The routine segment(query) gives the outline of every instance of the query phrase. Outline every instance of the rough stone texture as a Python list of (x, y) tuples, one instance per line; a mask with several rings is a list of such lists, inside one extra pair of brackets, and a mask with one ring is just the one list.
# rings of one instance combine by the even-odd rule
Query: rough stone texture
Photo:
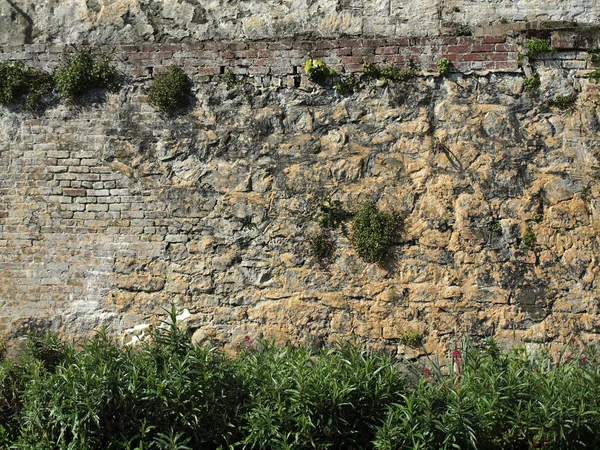
[[(56, 105), (37, 118), (14, 109), (0, 108), (0, 334), (13, 338), (30, 329), (49, 328), (83, 334), (100, 325), (110, 325), (115, 332), (156, 317), (172, 304), (190, 309), (198, 340), (208, 336), (234, 343), (245, 335), (274, 337), (281, 341), (317, 344), (355, 336), (375, 347), (405, 351), (398, 343), (408, 331), (418, 331), (429, 350), (441, 349), (466, 333), (476, 338), (493, 335), (503, 342), (551, 343), (558, 345), (574, 332), (589, 342), (600, 342), (599, 275), (600, 188), (599, 184), (600, 91), (584, 77), (594, 65), (580, 48), (586, 40), (565, 32), (552, 36), (560, 50), (532, 62), (543, 83), (539, 92), (522, 93), (522, 75), (506, 68), (461, 66), (448, 79), (423, 74), (410, 83), (368, 82), (350, 98), (308, 83), (297, 67), (314, 51), (324, 50), (323, 58), (354, 56), (358, 59), (334, 62), (350, 72), (360, 71), (359, 61), (391, 52), (417, 55), (426, 72), (438, 56), (487, 54), (484, 64), (503, 54), (514, 65), (519, 41), (494, 37), (401, 42), (356, 40), (301, 43), (287, 47), (265, 42), (263, 50), (278, 52), (265, 64), (247, 43), (229, 43), (213, 48), (211, 43), (118, 47), (113, 55), (129, 80), (123, 90), (85, 108)], [(405, 231), (392, 248), (393, 255), (383, 267), (363, 262), (355, 253), (344, 229), (335, 230), (336, 253), (332, 263), (323, 265), (309, 254), (309, 236), (319, 230), (317, 204), (329, 195), (352, 213), (366, 200), (406, 215)], [(158, 114), (146, 101), (149, 74), (180, 60), (194, 79), (195, 104), (183, 114), (171, 117)], [(57, 66), (62, 46), (4, 47), (3, 59), (21, 58), (46, 68)], [(228, 90), (220, 66), (236, 69), (246, 83)], [(564, 112), (548, 106), (549, 99), (578, 94), (574, 107)], [(538, 244), (530, 249), (520, 241), (527, 228), (533, 230)], [(218, 71), (201, 61), (219, 56)], [(350, 49), (350, 55), (337, 55), (339, 48)], [(271, 70), (279, 60), (284, 70)]]
[(211, 40), (247, 40), (307, 38), (336, 38), (341, 36), (389, 37), (452, 35), (470, 33), (486, 35), (496, 35), (512, 29), (530, 29), (571, 25), (575, 22), (580, 25), (597, 24), (600, 16), (600, 4), (595, 0), (366, 0), (213, 0), (207, 1), (187, 0), (7, 0), (0, 3), (0, 44), (45, 43), (94, 44), (111, 43), (170, 42)]

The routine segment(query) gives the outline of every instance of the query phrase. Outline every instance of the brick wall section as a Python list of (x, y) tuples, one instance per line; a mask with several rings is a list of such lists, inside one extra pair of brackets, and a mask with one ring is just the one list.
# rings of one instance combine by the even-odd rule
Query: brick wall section
[[(94, 51), (110, 54), (127, 75), (135, 78), (150, 76), (155, 69), (174, 64), (182, 66), (191, 73), (199, 77), (219, 75), (228, 67), (235, 74), (242, 75), (281, 78), (301, 74), (304, 63), (309, 57), (321, 60), (342, 73), (362, 72), (364, 60), (383, 65), (402, 66), (412, 60), (424, 72), (437, 72), (436, 61), (447, 57), (452, 63), (452, 70), (458, 72), (481, 71), (517, 71), (517, 44), (502, 37), (489, 36), (482, 37), (412, 38), (386, 39), (347, 39), (316, 41), (272, 42), (236, 42), (210, 41), (187, 44), (157, 44), (106, 46), (94, 47)], [(35, 63), (48, 70), (56, 68), (64, 59), (64, 54), (74, 52), (73, 46), (50, 45), (6, 46), (0, 50), (0, 60), (22, 59)]]
[[(341, 73), (357, 73), (363, 71), (363, 61), (370, 61), (380, 65), (390, 65), (401, 67), (413, 61), (423, 73), (437, 73), (436, 61), (444, 57), (451, 61), (451, 71), (465, 73), (474, 72), (518, 72), (519, 43), (525, 40), (503, 36), (460, 36), (458, 37), (378, 39), (347, 39), (312, 41), (272, 42), (265, 41), (251, 42), (210, 41), (182, 44), (105, 45), (92, 48), (96, 52), (108, 54), (125, 74), (133, 78), (144, 78), (152, 76), (154, 72), (172, 64), (180, 65), (198, 81), (208, 81), (228, 69), (237, 75), (259, 78), (263, 84), (294, 84), (292, 77), (302, 76), (304, 62), (309, 58), (320, 59)], [(0, 60), (26, 60), (47, 70), (55, 69), (65, 60), (65, 56), (76, 51), (73, 46), (35, 44), (24, 46), (6, 46), (0, 49)], [(551, 37), (552, 44), (559, 52), (547, 57), (558, 61), (566, 69), (588, 69), (587, 53), (580, 51), (594, 46), (594, 40), (573, 32), (556, 32)]]

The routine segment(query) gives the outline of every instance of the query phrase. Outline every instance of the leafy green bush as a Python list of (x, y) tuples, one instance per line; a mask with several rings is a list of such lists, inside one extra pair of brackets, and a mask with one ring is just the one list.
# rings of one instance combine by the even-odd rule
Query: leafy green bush
[(439, 74), (442, 76), (447, 76), (449, 73), (450, 66), (450, 62), (447, 58), (443, 58), (439, 60), (438, 60), (436, 64), (438, 68)]
[(181, 68), (176, 66), (170, 66), (166, 72), (156, 76), (150, 88), (149, 93), (150, 103), (161, 111), (170, 112), (186, 106), (190, 103), (191, 87), (191, 81)]
[(598, 403), (600, 392), (600, 372), (595, 357), (580, 353), (573, 347), (567, 347), (557, 362), (544, 353), (532, 355), (519, 348), (503, 354), (492, 340), (484, 350), (478, 350), (466, 342), (461, 350), (455, 350), (450, 360), (445, 364), (450, 373), (445, 375), (439, 366), (426, 367), (418, 379), (416, 389), (405, 395), (389, 409), (383, 425), (379, 427), (374, 445), (377, 450), (414, 449), (502, 449), (506, 450), (540, 448), (549, 450), (595, 448), (600, 445)]
[(110, 65), (108, 58), (104, 57), (99, 62), (95, 62), (92, 56), (89, 52), (82, 51), (76, 54), (70, 63), (58, 69), (54, 75), (54, 80), (58, 91), (65, 100), (70, 104), (76, 103), (85, 95), (94, 89), (99, 89), (117, 90), (120, 84), (120, 80), (116, 69)]
[(15, 103), (22, 98), (25, 98), (25, 109), (30, 110), (36, 110), (42, 97), (52, 91), (53, 87), (52, 76), (48, 73), (30, 68), (21, 61), (11, 61), (0, 63), (0, 104), (5, 105), (9, 105)]
[(528, 50), (527, 54), (532, 60), (541, 53), (551, 52), (554, 53), (555, 49), (551, 47), (551, 44), (549, 40), (541, 39), (532, 39), (527, 41), (526, 46)]
[(326, 84), (329, 79), (338, 75), (338, 74), (335, 70), (328, 67), (324, 62), (314, 59), (310, 59), (305, 62), (304, 66), (304, 70), (307, 75), (309, 80), (314, 83), (321, 85)]
[(212, 349), (192, 345), (187, 330), (177, 326), (174, 311), (165, 327), (156, 329), (151, 340), (135, 348), (122, 348), (110, 342), (105, 332), (75, 348), (50, 335), (31, 341), (18, 359), (0, 361), (0, 448), (33, 449), (269, 449), (459, 449), (507, 450), (541, 448), (548, 450), (600, 448), (600, 364), (595, 353), (572, 339), (555, 360), (544, 352), (531, 353), (519, 348), (503, 353), (491, 339), (482, 350), (466, 341), (446, 359), (435, 364), (428, 358), (424, 364), (399, 363), (391, 357), (349, 345), (319, 350), (277, 346), (268, 341), (253, 342), (248, 335), (236, 356), (227, 356)]
[(264, 344), (255, 350), (245, 353), (240, 361), (247, 376), (246, 383), (251, 393), (251, 404), (245, 415), (246, 423), (243, 427), (244, 443), (248, 449), (325, 449), (370, 449), (376, 426), (382, 421), (387, 407), (393, 403), (404, 390), (404, 382), (391, 358), (376, 354), (368, 354), (354, 346), (347, 346), (336, 349), (317, 351), (293, 347), (278, 348), (271, 344)]
[(402, 224), (402, 218), (396, 213), (388, 213), (379, 211), (374, 203), (365, 203), (357, 212), (353, 221), (351, 238), (355, 251), (368, 262), (383, 262)]

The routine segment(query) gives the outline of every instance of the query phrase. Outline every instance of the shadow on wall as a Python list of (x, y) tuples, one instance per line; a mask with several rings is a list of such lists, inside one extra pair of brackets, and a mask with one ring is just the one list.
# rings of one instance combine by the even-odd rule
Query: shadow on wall
[(32, 44), (32, 39), (33, 21), (29, 15), (15, 4), (12, 0), (6, 0), (11, 7), (26, 20), (27, 24), (24, 31), (24, 44)]

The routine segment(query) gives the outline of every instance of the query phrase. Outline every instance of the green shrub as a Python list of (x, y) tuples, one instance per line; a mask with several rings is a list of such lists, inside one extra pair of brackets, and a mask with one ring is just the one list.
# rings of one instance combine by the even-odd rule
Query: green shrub
[(117, 72), (115, 68), (111, 66), (107, 57), (102, 58), (99, 62), (95, 62), (92, 56), (89, 52), (82, 51), (76, 54), (70, 63), (58, 69), (54, 75), (54, 80), (58, 91), (65, 100), (70, 104), (76, 103), (85, 95), (94, 89), (99, 89), (117, 90), (120, 84), (120, 80)]
[(522, 244), (528, 247), (534, 247), (536, 243), (536, 237), (534, 233), (531, 229), (527, 229), (523, 234), (521, 238), (521, 240)]
[(235, 356), (191, 344), (187, 329), (176, 326), (174, 310), (168, 323), (154, 331), (153, 339), (135, 348), (122, 348), (110, 342), (104, 332), (74, 348), (52, 337), (36, 338), (16, 360), (0, 361), (0, 448), (22, 449), (220, 449), (329, 449), (334, 450), (459, 449), (508, 450), (542, 448), (548, 450), (600, 449), (600, 364), (591, 347), (580, 347), (573, 338), (554, 359), (542, 351), (532, 352), (520, 347), (503, 353), (492, 340), (477, 349), (467, 340), (445, 360), (428, 358), (420, 363), (400, 362), (388, 355), (362, 350), (353, 344), (327, 349), (280, 347), (265, 341), (253, 342), (249, 336), (244, 337), (244, 345)]
[(439, 60), (438, 60), (436, 64), (438, 68), (439, 74), (442, 76), (447, 76), (449, 73), (450, 66), (450, 62), (447, 58), (443, 58)]
[(537, 89), (540, 85), (540, 80), (538, 72), (534, 72), (531, 76), (524, 79), (522, 84), (524, 91), (531, 91)]
[(328, 67), (324, 62), (314, 59), (310, 59), (305, 62), (304, 66), (304, 70), (307, 75), (309, 80), (314, 83), (321, 85), (325, 85), (330, 78), (338, 76), (338, 74), (335, 70)]
[(401, 69), (391, 66), (380, 68), (373, 63), (366, 61), (364, 63), (364, 73), (366, 77), (377, 79), (391, 80), (397, 82), (405, 82), (409, 81), (415, 77), (417, 73), (416, 68), (412, 62), (409, 64), (407, 69)]
[(446, 374), (439, 365), (428, 366), (418, 378), (415, 389), (406, 394), (388, 410), (388, 415), (377, 431), (374, 447), (379, 450), (414, 449), (491, 449), (508, 450), (541, 448), (549, 450), (596, 448), (600, 445), (598, 403), (600, 392), (600, 373), (594, 356), (576, 352), (573, 347), (564, 349), (561, 358), (557, 362), (544, 353), (528, 354), (523, 348), (501, 353), (493, 341), (489, 341), (484, 350), (479, 350), (467, 343), (444, 364), (450, 373)]
[(48, 73), (30, 68), (21, 61), (12, 61), (0, 63), (0, 104), (4, 105), (8, 105), (18, 102), (21, 98), (25, 98), (25, 109), (34, 111), (37, 108), (43, 96), (51, 92), (53, 88), (53, 83), (52, 76)]
[(252, 395), (251, 404), (245, 415), (246, 423), (243, 427), (243, 442), (248, 449), (370, 449), (375, 428), (385, 417), (386, 408), (392, 404), (404, 390), (404, 380), (391, 358), (378, 354), (370, 354), (353, 346), (345, 346), (337, 349), (314, 351), (303, 348), (278, 348), (271, 344), (264, 344), (244, 354), (240, 362), (247, 376), (247, 385)]
[(528, 54), (529, 58), (533, 59), (541, 53), (551, 52), (554, 53), (555, 49), (551, 47), (551, 44), (549, 40), (539, 39), (532, 39), (527, 41), (526, 46), (528, 50)]
[(191, 93), (191, 81), (181, 68), (176, 66), (170, 66), (166, 72), (156, 76), (150, 88), (149, 93), (150, 103), (158, 109), (167, 112), (171, 112), (189, 105)]
[(396, 213), (387, 213), (378, 210), (374, 203), (365, 203), (357, 212), (354, 218), (351, 238), (355, 251), (364, 259), (369, 262), (374, 262), (381, 263), (385, 258), (402, 224), (402, 218)]

